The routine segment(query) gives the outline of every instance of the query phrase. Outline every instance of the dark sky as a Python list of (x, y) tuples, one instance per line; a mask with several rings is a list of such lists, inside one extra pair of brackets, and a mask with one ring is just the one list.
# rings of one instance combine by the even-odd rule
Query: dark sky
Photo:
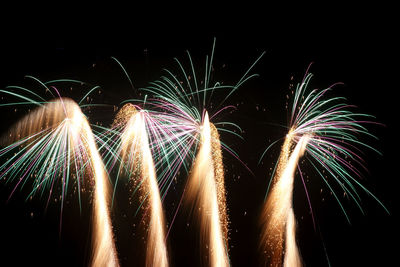
[[(349, 103), (357, 105), (360, 112), (372, 114), (385, 127), (371, 126), (371, 132), (379, 137), (379, 141), (369, 140), (384, 156), (368, 151), (364, 155), (369, 171), (362, 182), (387, 206), (392, 215), (387, 214), (372, 198), (360, 190), (364, 216), (351, 201), (343, 201), (352, 223), (348, 224), (339, 207), (315, 173), (307, 169), (312, 182), (307, 183), (319, 230), (314, 230), (303, 187), (299, 181), (295, 182), (294, 206), (298, 224), (298, 243), (306, 266), (328, 266), (323, 244), (332, 266), (389, 266), (395, 258), (398, 238), (396, 188), (397, 178), (394, 152), (398, 147), (395, 131), (397, 120), (395, 93), (398, 89), (398, 53), (395, 49), (394, 19), (388, 7), (333, 7), (328, 5), (317, 12), (285, 8), (278, 13), (272, 8), (263, 9), (256, 6), (242, 10), (239, 5), (233, 13), (222, 8), (211, 8), (200, 14), (180, 11), (156, 12), (151, 9), (135, 9), (130, 12), (89, 12), (70, 10), (62, 15), (57, 12), (13, 12), (2, 18), (0, 42), (0, 86), (27, 84), (24, 75), (32, 75), (42, 80), (71, 78), (102, 86), (103, 94), (99, 101), (116, 105), (126, 98), (137, 97), (120, 69), (110, 57), (118, 58), (131, 76), (135, 87), (142, 87), (160, 76), (162, 68), (176, 69), (173, 57), (187, 62), (185, 51), (190, 51), (200, 72), (205, 64), (205, 56), (210, 53), (214, 36), (216, 40), (214, 79), (235, 83), (262, 52), (267, 52), (252, 72), (261, 75), (247, 83), (228, 100), (228, 104), (238, 105), (238, 110), (222, 118), (235, 122), (243, 128), (244, 141), (222, 133), (221, 138), (238, 152), (242, 161), (253, 171), (254, 176), (232, 157), (224, 152), (228, 210), (231, 223), (230, 232), (230, 257), (232, 266), (260, 266), (260, 261), (257, 247), (259, 240), (258, 218), (269, 178), (269, 170), (278, 156), (279, 148), (272, 150), (261, 165), (256, 165), (262, 152), (272, 141), (286, 134), (284, 129), (274, 124), (287, 124), (286, 97), (289, 93), (289, 84), (301, 81), (307, 66), (313, 62), (311, 72), (315, 74), (312, 85), (317, 88), (324, 88), (336, 82), (344, 82), (334, 92), (347, 98)], [(52, 204), (45, 213), (46, 197), (25, 202), (26, 192), (18, 192), (6, 203), (13, 186), (0, 181), (0, 259), (13, 264), (3, 266), (39, 265), (44, 266), (83, 266), (88, 262), (90, 246), (90, 203), (84, 204), (80, 215), (75, 195), (70, 196), (64, 210), (62, 231), (59, 236), (59, 204)], [(128, 190), (121, 185), (118, 192), (117, 205), (113, 213), (117, 245), (122, 266), (135, 266), (142, 256), (141, 245), (131, 226), (137, 219), (131, 214), (134, 208), (126, 204)], [(183, 212), (178, 216), (169, 238), (169, 248), (172, 266), (195, 266), (198, 262), (196, 234)], [(25, 111), (2, 108), (1, 129), (2, 134)], [(171, 218), (180, 195), (180, 184), (168, 194), (165, 204), (167, 219)], [(88, 117), (93, 121), (111, 122), (113, 114), (101, 109)], [(70, 96), (77, 99), (84, 94), (75, 91)]]

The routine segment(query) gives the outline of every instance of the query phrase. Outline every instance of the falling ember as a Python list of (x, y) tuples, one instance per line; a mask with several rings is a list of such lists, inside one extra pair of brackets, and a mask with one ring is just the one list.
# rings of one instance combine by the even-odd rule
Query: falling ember
[[(141, 177), (135, 182), (140, 188), (141, 198), (144, 203), (143, 206), (146, 210), (147, 235), (146, 266), (168, 266), (167, 248), (165, 241), (165, 222), (156, 174), (148, 140), (143, 112), (137, 112), (133, 105), (127, 103), (118, 114), (114, 123), (126, 124), (121, 137), (121, 149), (123, 161), (130, 167), (130, 174), (135, 176), (137, 174)], [(125, 123), (123, 117), (125, 114)]]
[(81, 178), (86, 174), (93, 177), (94, 181), (93, 233), (92, 238), (93, 246), (91, 262), (91, 266), (119, 266), (114, 243), (111, 222), (109, 215), (109, 181), (101, 158), (98, 152), (95, 140), (88, 121), (77, 104), (71, 100), (63, 97), (58, 100), (48, 102), (26, 116), (13, 127), (8, 142), (18, 141), (2, 151), (6, 151), (19, 146), (23, 146), (12, 166), (18, 166), (18, 172), (10, 172), (11, 167), (2, 172), (2, 176), (9, 174), (20, 177), (14, 190), (35, 172), (38, 178), (34, 180), (34, 188), (31, 195), (35, 194), (38, 190), (48, 189), (51, 195), (56, 179), (61, 175), (62, 183), (62, 192), (61, 196), (62, 204), (66, 193), (71, 172), (75, 169), (78, 187), (80, 189)]
[[(261, 246), (266, 256), (268, 266), (282, 266), (282, 261), (284, 266), (302, 266), (300, 256), (295, 239), (295, 219), (292, 206), (292, 198), (294, 175), (299, 159), (303, 154), (309, 139), (307, 135), (303, 136), (292, 151), (293, 141), (293, 134), (290, 130), (286, 138), (282, 148), (276, 172), (272, 182), (271, 189), (266, 202), (263, 208), (262, 219), (263, 231), (262, 233)], [(285, 245), (285, 252), (283, 249)]]
[(207, 253), (210, 266), (229, 266), (229, 260), (227, 251), (228, 233), (228, 221), (226, 211), (226, 205), (224, 185), (222, 159), (218, 133), (215, 127), (209, 123), (208, 115), (206, 112), (201, 129), (201, 144), (193, 166), (191, 171), (187, 188), (186, 200), (195, 205), (194, 210), (198, 212), (200, 226), (201, 244), (209, 249)]

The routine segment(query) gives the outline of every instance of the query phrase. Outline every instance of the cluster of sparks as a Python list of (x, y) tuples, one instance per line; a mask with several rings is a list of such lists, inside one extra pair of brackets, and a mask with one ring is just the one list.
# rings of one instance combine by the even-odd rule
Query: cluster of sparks
[[(238, 159), (238, 154), (220, 140), (219, 132), (227, 132), (239, 136), (235, 130), (241, 131), (239, 126), (229, 121), (211, 122), (218, 114), (236, 107), (223, 104), (244, 82), (257, 75), (248, 75), (262, 55), (250, 67), (235, 85), (225, 85), (217, 82), (212, 84), (214, 44), (210, 58), (206, 58), (204, 79), (198, 80), (191, 56), (187, 53), (190, 65), (189, 71), (176, 59), (181, 76), (167, 70), (165, 75), (141, 89), (147, 95), (143, 101), (127, 100), (117, 114), (110, 128), (91, 125), (81, 110), (82, 102), (96, 87), (92, 88), (78, 104), (71, 99), (61, 97), (57, 89), (32, 77), (49, 91), (57, 92), (57, 96), (49, 102), (34, 92), (25, 88), (14, 86), (0, 92), (18, 98), (17, 102), (0, 104), (0, 106), (23, 105), (34, 105), (39, 106), (13, 126), (8, 134), (1, 138), (0, 158), (6, 158), (0, 167), (0, 180), (15, 184), (10, 196), (25, 184), (32, 184), (32, 190), (28, 197), (49, 192), (48, 203), (55, 188), (61, 183), (61, 204), (66, 196), (70, 179), (76, 184), (80, 203), (81, 199), (80, 193), (88, 184), (93, 193), (93, 228), (91, 266), (119, 266), (110, 217), (110, 211), (118, 179), (126, 177), (132, 181), (141, 207), (145, 212), (143, 220), (147, 233), (146, 266), (169, 266), (166, 240), (168, 235), (163, 208), (163, 200), (174, 179), (182, 169), (187, 173), (188, 180), (181, 200), (194, 211), (198, 222), (202, 252), (207, 266), (229, 266), (229, 222), (227, 209), (222, 149)], [(381, 204), (356, 178), (362, 175), (357, 165), (365, 168), (358, 152), (359, 146), (373, 148), (357, 139), (360, 134), (372, 136), (365, 127), (370, 116), (351, 112), (352, 106), (342, 103), (343, 97), (325, 98), (326, 93), (331, 89), (307, 91), (307, 86), (312, 76), (308, 73), (295, 92), (288, 132), (272, 176), (261, 218), (262, 223), (261, 246), (267, 262), (270, 266), (301, 266), (301, 261), (295, 238), (295, 219), (292, 204), (293, 184), (297, 168), (303, 180), (298, 160), (304, 155), (322, 178), (337, 200), (346, 217), (349, 217), (331, 185), (332, 181), (337, 182), (362, 210), (356, 187), (360, 187), (371, 195)], [(210, 101), (215, 91), (227, 91), (218, 106)], [(114, 169), (118, 171), (113, 192), (108, 174)], [(321, 173), (321, 168), (329, 174), (329, 179)], [(93, 131), (94, 126), (102, 131)]]

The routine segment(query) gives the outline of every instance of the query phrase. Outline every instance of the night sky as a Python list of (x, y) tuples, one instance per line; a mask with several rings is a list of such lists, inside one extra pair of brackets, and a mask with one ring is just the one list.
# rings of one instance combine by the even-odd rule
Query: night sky
[[(364, 158), (369, 171), (364, 173), (362, 183), (378, 197), (390, 211), (390, 215), (370, 196), (359, 189), (365, 214), (361, 213), (354, 202), (341, 197), (351, 220), (349, 224), (336, 201), (315, 171), (305, 165), (303, 169), (310, 178), (307, 184), (318, 228), (314, 229), (304, 189), (299, 178), (295, 180), (294, 209), (298, 224), (297, 241), (305, 266), (328, 266), (327, 256), (332, 266), (393, 266), (398, 246), (398, 222), (397, 181), (398, 177), (395, 152), (399, 148), (396, 137), (398, 76), (398, 53), (395, 49), (394, 19), (386, 9), (372, 6), (354, 9), (326, 7), (323, 11), (303, 13), (294, 9), (275, 17), (274, 9), (263, 10), (253, 7), (252, 11), (238, 10), (232, 13), (221, 8), (201, 15), (174, 13), (150, 13), (147, 17), (138, 10), (110, 15), (71, 11), (65, 15), (51, 12), (8, 15), (2, 18), (0, 43), (0, 90), (9, 85), (33, 85), (23, 76), (32, 75), (43, 81), (61, 78), (77, 79), (102, 88), (102, 94), (94, 97), (95, 101), (117, 106), (125, 99), (139, 97), (119, 67), (110, 57), (115, 57), (122, 63), (131, 77), (135, 88), (139, 88), (160, 77), (163, 67), (178, 72), (174, 57), (187, 64), (186, 50), (190, 50), (197, 72), (204, 72), (206, 54), (210, 55), (214, 36), (216, 40), (213, 80), (234, 84), (262, 52), (267, 52), (252, 72), (260, 75), (244, 84), (226, 103), (238, 107), (233, 113), (225, 113), (217, 119), (235, 122), (243, 129), (244, 141), (222, 132), (221, 139), (235, 150), (252, 173), (224, 150), (225, 179), (230, 227), (229, 253), (232, 266), (261, 266), (262, 262), (258, 249), (259, 235), (259, 217), (270, 175), (270, 171), (279, 155), (279, 145), (270, 151), (259, 166), (258, 161), (263, 151), (270, 143), (284, 135), (288, 117), (286, 105), (291, 85), (300, 82), (309, 64), (313, 62), (310, 71), (315, 75), (311, 83), (312, 88), (324, 88), (338, 82), (344, 83), (336, 87), (331, 95), (347, 97), (349, 103), (357, 106), (357, 111), (374, 115), (385, 126), (370, 125), (370, 129), (380, 140), (362, 139), (382, 152), (383, 156), (365, 149)], [(60, 234), (60, 204), (52, 202), (45, 211), (47, 196), (25, 201), (29, 187), (16, 193), (6, 202), (14, 185), (0, 181), (0, 258), (2, 266), (86, 266), (90, 257), (90, 230), (91, 206), (89, 194), (83, 194), (82, 212), (80, 214), (76, 193), (68, 193), (62, 219), (62, 229)], [(144, 252), (138, 220), (134, 215), (135, 203), (129, 204), (129, 190), (126, 182), (121, 182), (117, 188), (116, 204), (111, 213), (121, 266), (142, 266)], [(197, 231), (183, 208), (179, 213), (168, 238), (169, 255), (171, 266), (199, 266)], [(180, 175), (163, 203), (168, 223), (173, 216), (186, 180), (186, 175)], [(1, 107), (0, 133), (4, 133), (9, 126), (27, 112), (27, 108), (7, 108)], [(100, 122), (107, 127), (115, 114), (112, 108), (94, 109), (87, 115), (91, 123)], [(60, 88), (64, 95), (78, 100), (86, 93), (75, 86), (72, 90)], [(215, 95), (216, 102), (222, 95)]]

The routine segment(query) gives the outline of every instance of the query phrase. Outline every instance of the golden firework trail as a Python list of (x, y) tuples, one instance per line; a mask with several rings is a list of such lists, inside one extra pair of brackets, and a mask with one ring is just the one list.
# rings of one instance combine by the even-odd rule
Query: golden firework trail
[(90, 158), (93, 174), (95, 179), (94, 200), (93, 227), (93, 250), (91, 266), (119, 266), (116, 249), (113, 236), (111, 220), (109, 213), (110, 199), (111, 201), (110, 190), (110, 184), (106, 170), (98, 150), (92, 134), (91, 135), (90, 127), (85, 117), (80, 113), (80, 119), (82, 122), (81, 126), (86, 139), (88, 150), (91, 156)]
[(120, 152), (123, 164), (128, 167), (129, 175), (134, 180), (134, 184), (139, 188), (141, 205), (145, 210), (144, 220), (147, 230), (146, 266), (168, 266), (168, 262), (165, 230), (165, 222), (156, 174), (146, 128), (145, 111), (137, 111), (135, 107), (131, 104), (127, 104), (122, 107), (117, 116), (113, 126), (122, 128), (120, 148)]
[[(266, 255), (267, 262), (269, 266), (285, 266), (302, 266), (300, 256), (295, 239), (295, 226), (296, 224), (292, 204), (292, 197), (294, 177), (295, 172), (299, 159), (303, 154), (308, 141), (308, 136), (303, 136), (293, 150), (292, 130), (286, 137), (282, 148), (277, 168), (276, 173), (273, 179), (269, 195), (263, 207), (262, 218), (263, 229), (261, 243), (263, 251)], [(285, 251), (282, 250), (285, 246)]]
[(222, 162), (222, 155), (219, 140), (219, 136), (217, 130), (209, 121), (208, 115), (206, 112), (201, 129), (201, 140), (200, 147), (196, 156), (194, 164), (192, 167), (187, 187), (186, 198), (193, 206), (193, 208), (198, 214), (200, 226), (201, 244), (207, 247), (206, 254), (208, 259), (209, 266), (229, 266), (229, 260), (227, 248), (228, 234), (228, 222), (226, 210), (223, 167)]

